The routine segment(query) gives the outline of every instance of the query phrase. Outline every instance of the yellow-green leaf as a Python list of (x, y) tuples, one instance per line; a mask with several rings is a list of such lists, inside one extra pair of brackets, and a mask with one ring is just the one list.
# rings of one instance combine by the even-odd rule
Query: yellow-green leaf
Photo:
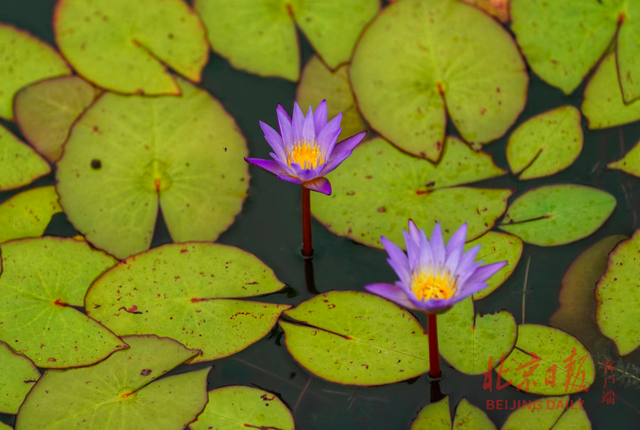
[(595, 293), (596, 299), (596, 320), (602, 333), (615, 342), (621, 355), (627, 355), (640, 346), (640, 298), (640, 230), (637, 230), (631, 238), (619, 244), (610, 254), (607, 270), (598, 282)]
[(613, 169), (617, 169), (638, 177), (640, 177), (640, 142), (638, 142), (623, 158), (617, 161), (608, 164), (607, 167)]
[(54, 28), (57, 42), (63, 55), (80, 75), (90, 82), (102, 88), (121, 93), (153, 95), (166, 94), (180, 94), (179, 84), (168, 71), (168, 67), (192, 81), (199, 83), (202, 69), (209, 58), (204, 26), (184, 0), (59, 0), (56, 6)]
[(3, 371), (0, 375), (0, 413), (16, 414), (24, 399), (35, 383), (40, 377), (40, 373), (34, 364), (26, 357), (16, 353), (4, 342), (0, 342), (0, 367)]
[(30, 147), (21, 141), (0, 124), (0, 191), (18, 188), (28, 184), (40, 177), (49, 173), (51, 169), (48, 163)]
[(527, 405), (518, 409), (510, 414), (507, 420), (500, 430), (591, 430), (591, 424), (583, 408), (584, 400), (580, 399), (572, 399), (568, 396), (561, 397), (552, 397), (528, 401)]
[(462, 399), (456, 408), (455, 415), (452, 423), (449, 410), (449, 397), (447, 396), (442, 400), (425, 406), (411, 425), (411, 430), (482, 430), (495, 430), (496, 428), (484, 411), (473, 405), (465, 398)]
[(510, 136), (507, 148), (507, 159), (512, 172), (519, 175), (520, 180), (538, 178), (554, 174), (570, 166), (580, 154), (583, 144), (583, 137), (580, 113), (574, 106), (564, 106), (535, 116), (518, 127)]
[(62, 211), (58, 203), (58, 196), (55, 190), (54, 186), (46, 186), (25, 191), (14, 196), (0, 205), (0, 243), (15, 239), (24, 238), (37, 237), (42, 236), (48, 225), (53, 215)]

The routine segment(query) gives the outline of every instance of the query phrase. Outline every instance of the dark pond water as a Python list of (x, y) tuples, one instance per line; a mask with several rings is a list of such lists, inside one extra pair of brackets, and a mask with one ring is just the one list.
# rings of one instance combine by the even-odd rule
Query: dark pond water
[[(295, 305), (320, 293), (332, 290), (361, 290), (366, 283), (394, 281), (395, 275), (385, 262), (386, 254), (334, 235), (317, 222), (313, 224), (315, 256), (312, 267), (305, 264), (300, 254), (301, 240), (300, 189), (252, 167), (249, 197), (235, 223), (218, 241), (237, 246), (256, 255), (274, 270), (279, 279), (290, 286), (283, 292), (260, 300)], [(292, 411), (298, 429), (407, 429), (419, 410), (430, 401), (432, 388), (426, 375), (411, 381), (382, 387), (364, 388), (333, 384), (312, 376), (295, 362), (285, 349), (281, 331), (276, 328), (269, 336), (234, 356), (216, 361), (209, 377), (209, 389), (236, 384), (255, 386), (278, 394)], [(481, 182), (479, 186), (518, 189), (512, 200), (526, 190), (550, 183), (574, 183), (590, 185), (607, 191), (617, 198), (617, 207), (610, 219), (592, 236), (569, 245), (552, 248), (544, 248), (526, 244), (521, 261), (512, 276), (495, 293), (476, 303), (476, 312), (487, 313), (507, 308), (521, 324), (524, 279), (527, 259), (531, 259), (526, 298), (526, 323), (546, 324), (557, 308), (562, 276), (579, 254), (602, 238), (615, 234), (631, 235), (639, 227), (640, 197), (640, 179), (615, 171), (603, 169), (606, 163), (621, 158), (640, 137), (640, 124), (599, 131), (585, 131), (584, 151), (570, 168), (552, 177), (522, 182), (510, 175)], [(258, 125), (259, 120), (276, 125), (275, 105), (281, 102), (289, 111), (295, 98), (296, 84), (279, 79), (266, 79), (235, 70), (222, 58), (213, 54), (203, 73), (202, 86), (214, 95), (236, 120), (247, 140), (252, 157), (268, 158), (269, 148)], [(602, 403), (604, 379), (600, 368), (597, 379), (589, 392), (571, 396), (583, 399), (594, 429), (636, 429), (640, 420), (640, 381), (614, 384), (616, 404)], [(487, 400), (531, 400), (538, 397), (517, 391), (513, 386), (491, 392), (483, 390), (484, 376), (466, 376), (444, 363), (440, 388), (454, 406), (464, 397), (486, 411)], [(0, 21), (13, 24), (54, 45), (51, 21), (55, 0), (0, 0)], [(583, 86), (568, 98), (532, 75), (528, 103), (518, 123), (546, 110), (568, 104), (580, 106)], [(626, 365), (640, 379), (640, 352), (621, 359), (610, 341), (607, 348), (592, 353), (616, 360), (616, 366)], [(45, 234), (70, 237), (76, 233), (63, 214), (57, 214), (51, 222)], [(503, 169), (508, 167), (505, 155), (506, 142), (504, 138), (485, 147)], [(153, 246), (169, 242), (170, 238), (163, 221), (159, 218)], [(488, 410), (488, 414), (499, 429), (511, 411)], [(53, 184), (53, 173), (26, 188)], [(302, 42), (303, 65), (313, 52), (308, 43)], [(0, 204), (18, 192), (0, 192)], [(14, 416), (0, 415), (0, 420), (12, 424)], [(19, 136), (15, 125), (2, 121), (5, 125)], [(188, 370), (183, 366), (174, 371), (178, 373)], [(426, 327), (426, 318), (417, 316)]]

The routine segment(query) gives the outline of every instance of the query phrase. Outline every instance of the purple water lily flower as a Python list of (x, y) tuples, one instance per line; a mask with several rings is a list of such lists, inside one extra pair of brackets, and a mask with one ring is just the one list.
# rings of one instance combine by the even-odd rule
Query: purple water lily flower
[(329, 182), (324, 176), (331, 172), (347, 158), (366, 135), (364, 131), (336, 144), (341, 131), (340, 125), (342, 112), (327, 123), (327, 108), (326, 101), (322, 101), (314, 112), (310, 106), (306, 118), (297, 103), (294, 104), (293, 118), (292, 120), (281, 105), (276, 106), (280, 133), (261, 121), (260, 126), (265, 134), (265, 138), (270, 145), (274, 152), (270, 153), (273, 160), (268, 160), (252, 158), (245, 158), (246, 161), (276, 175), (279, 179), (296, 184), (302, 184), (305, 188), (328, 195), (331, 194), (331, 186)]
[(383, 237), (380, 238), (389, 256), (387, 261), (401, 279), (394, 284), (379, 283), (365, 286), (367, 290), (390, 300), (407, 308), (423, 311), (435, 314), (444, 312), (458, 302), (487, 287), (487, 280), (507, 264), (504, 261), (482, 266), (483, 261), (474, 262), (481, 246), (479, 245), (463, 253), (467, 230), (466, 222), (455, 232), (445, 247), (440, 225), (437, 222), (430, 240), (410, 219), (409, 224), (409, 232), (403, 231), (407, 252), (406, 254), (396, 245)]

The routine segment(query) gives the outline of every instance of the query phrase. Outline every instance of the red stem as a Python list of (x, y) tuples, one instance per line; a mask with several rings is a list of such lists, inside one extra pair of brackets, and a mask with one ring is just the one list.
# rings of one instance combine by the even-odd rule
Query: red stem
[(303, 235), (303, 256), (306, 258), (311, 258), (313, 254), (312, 239), (311, 221), (310, 200), (310, 190), (302, 186), (302, 213)]
[(440, 378), (441, 374), (439, 358), (438, 344), (437, 329), (437, 314), (427, 313), (428, 321), (429, 350), (430, 370), (429, 374), (432, 379)]

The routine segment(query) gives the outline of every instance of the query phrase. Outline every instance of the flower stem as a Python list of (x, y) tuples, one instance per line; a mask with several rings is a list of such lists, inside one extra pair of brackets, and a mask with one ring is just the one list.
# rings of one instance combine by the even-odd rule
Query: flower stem
[(439, 358), (438, 344), (437, 329), (437, 314), (427, 313), (428, 321), (429, 350), (430, 370), (429, 374), (432, 379), (436, 379), (440, 378), (441, 374)]
[(310, 190), (302, 185), (302, 213), (303, 235), (303, 256), (306, 258), (310, 258), (313, 256), (312, 237), (311, 222), (310, 199)]

